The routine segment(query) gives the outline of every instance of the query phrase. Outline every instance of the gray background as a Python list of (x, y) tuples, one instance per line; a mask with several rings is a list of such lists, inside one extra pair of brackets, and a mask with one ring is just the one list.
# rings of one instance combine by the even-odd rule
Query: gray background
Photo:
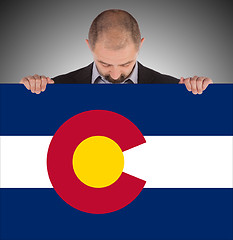
[(233, 83), (232, 76), (233, 50), (232, 46), (233, 38), (233, 16), (231, 6), (231, 1), (170, 1), (166, 0), (160, 1), (119, 1), (93, 1), (89, 0), (83, 1), (55, 1), (51, 0), (29, 1), (23, 0), (19, 1), (1, 1), (1, 45), (1, 83), (18, 83), (22, 77), (35, 74), (42, 74), (51, 77), (72, 71), (87, 65), (92, 61), (92, 56), (85, 42), (92, 20), (101, 12), (106, 9), (113, 8), (128, 10), (138, 21), (142, 35), (145, 39), (144, 44), (140, 52), (138, 60), (144, 65), (162, 73), (168, 74), (178, 78), (182, 76), (189, 77), (194, 75), (211, 77), (215, 83)]

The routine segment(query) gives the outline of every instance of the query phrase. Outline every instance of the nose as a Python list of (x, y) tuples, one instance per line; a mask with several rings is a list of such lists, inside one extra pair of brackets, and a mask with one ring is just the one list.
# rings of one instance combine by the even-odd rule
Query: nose
[(112, 68), (110, 72), (110, 76), (115, 80), (119, 78), (121, 76), (121, 72), (117, 69), (116, 68)]

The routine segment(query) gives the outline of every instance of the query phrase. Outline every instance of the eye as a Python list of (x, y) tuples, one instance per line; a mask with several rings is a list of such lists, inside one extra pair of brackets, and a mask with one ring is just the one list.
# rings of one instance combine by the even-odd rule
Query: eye
[(105, 67), (109, 67), (111, 65), (102, 63), (102, 66)]
[(127, 63), (129, 64), (120, 65), (123, 67), (127, 67), (131, 64)]

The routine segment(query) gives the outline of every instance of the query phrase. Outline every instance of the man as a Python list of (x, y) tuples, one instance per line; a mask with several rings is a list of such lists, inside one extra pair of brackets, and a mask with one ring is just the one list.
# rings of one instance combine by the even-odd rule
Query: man
[(59, 83), (98, 84), (146, 84), (163, 83), (167, 84), (176, 83), (185, 84), (188, 91), (191, 91), (195, 94), (202, 94), (209, 84), (213, 83), (211, 79), (204, 77), (198, 77), (196, 76), (184, 79), (182, 76), (180, 80), (170, 76), (161, 74), (151, 69), (145, 67), (137, 61), (138, 54), (144, 40), (141, 36), (139, 27), (137, 21), (127, 11), (113, 9), (111, 10), (107, 10), (98, 15), (92, 22), (86, 42), (93, 55), (94, 62), (83, 68), (64, 75), (58, 76), (52, 79), (48, 77), (36, 75), (22, 78), (20, 83), (24, 84), (27, 89), (34, 93), (38, 94), (45, 91), (47, 84)]

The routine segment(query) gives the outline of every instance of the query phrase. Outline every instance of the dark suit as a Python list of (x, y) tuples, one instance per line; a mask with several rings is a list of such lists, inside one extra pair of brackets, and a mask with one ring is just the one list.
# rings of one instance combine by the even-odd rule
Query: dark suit
[[(177, 83), (180, 81), (179, 80), (173, 77), (166, 75), (161, 74), (153, 70), (143, 66), (143, 65), (138, 62), (138, 83), (141, 84), (172, 84)], [(93, 61), (91, 64), (85, 67), (69, 73), (67, 74), (61, 75), (53, 78), (54, 82), (60, 84), (66, 84), (64, 83), (71, 84), (90, 84), (91, 82), (92, 77)]]

